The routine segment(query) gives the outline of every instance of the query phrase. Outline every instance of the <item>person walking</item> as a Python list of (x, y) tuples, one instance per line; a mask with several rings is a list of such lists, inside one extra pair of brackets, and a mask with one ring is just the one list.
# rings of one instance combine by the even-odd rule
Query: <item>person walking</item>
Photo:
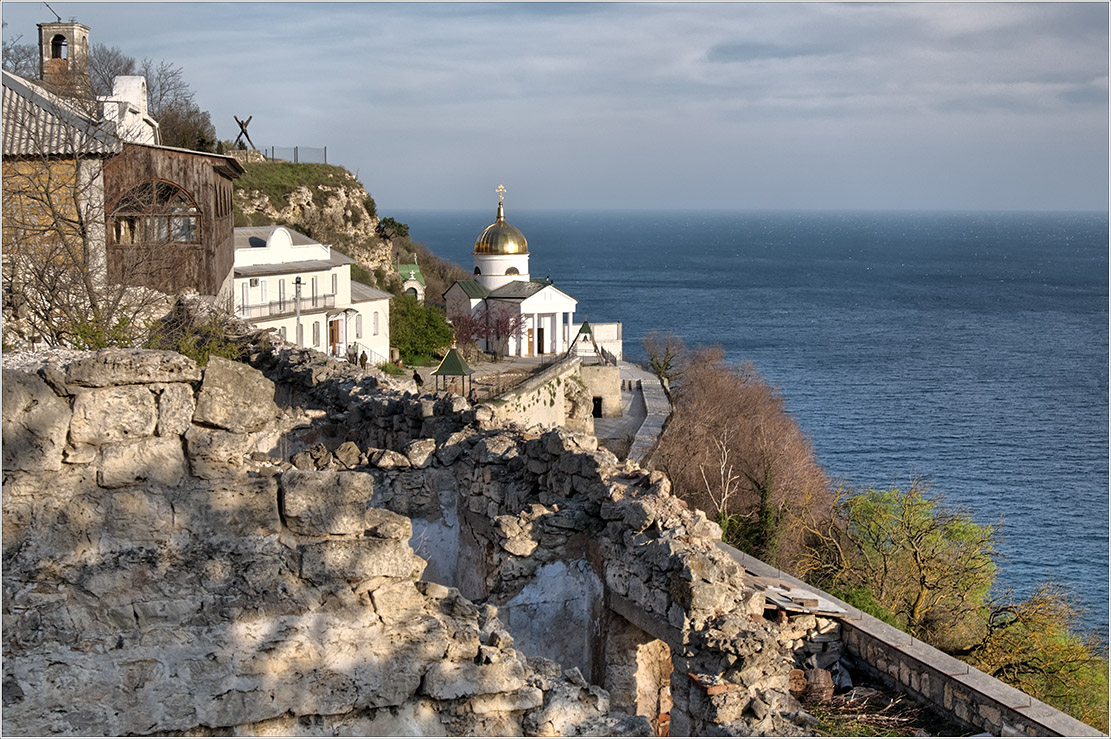
[(416, 369), (413, 373), (413, 379), (416, 385), (419, 392), (422, 388), (424, 383), (423, 379)]
[(368, 360), (367, 355), (364, 350), (359, 357), (358, 362), (361, 369), (365, 370)]

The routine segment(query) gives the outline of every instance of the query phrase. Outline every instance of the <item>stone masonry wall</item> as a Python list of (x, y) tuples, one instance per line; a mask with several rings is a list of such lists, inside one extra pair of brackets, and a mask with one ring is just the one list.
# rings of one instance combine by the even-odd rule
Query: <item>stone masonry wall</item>
[(504, 425), (489, 406), (472, 407), (459, 395), (418, 395), (370, 373), (288, 346), (252, 354), (255, 368), (214, 358), (203, 372), (185, 358), (169, 352), (106, 351), (3, 376), (3, 512), (4, 724), (8, 734), (126, 734), (234, 732), (244, 734), (642, 734), (669, 726), (672, 734), (803, 734), (814, 724), (790, 693), (808, 633), (838, 634), (851, 654), (965, 722), (1005, 732), (1058, 731), (1062, 715), (1020, 694), (1000, 697), (920, 649), (902, 647), (849, 619), (840, 624), (800, 616), (779, 624), (764, 618), (764, 599), (743, 574), (762, 564), (721, 547), (719, 527), (669, 494), (667, 478), (618, 461), (591, 436), (562, 429), (532, 434)]
[[(647, 734), (646, 720), (608, 712), (608, 694), (552, 662), (522, 655), (491, 605), (476, 606), (451, 588), (419, 580), (426, 563), (410, 549), (411, 526), (403, 516), (367, 505), (379, 489), (389, 489), (390, 466), (362, 472), (335, 469), (302, 472), (268, 454), (313, 426), (314, 408), (278, 408), (273, 383), (245, 365), (213, 359), (203, 373), (189, 360), (173, 353), (105, 351), (65, 365), (44, 365), (37, 374), (3, 371), (4, 723), (6, 734), (130, 734), (227, 732), (254, 734)], [(403, 439), (413, 427), (435, 427), (433, 415), (421, 418), (419, 400), (412, 411), (377, 417), (403, 420), (383, 435)]]

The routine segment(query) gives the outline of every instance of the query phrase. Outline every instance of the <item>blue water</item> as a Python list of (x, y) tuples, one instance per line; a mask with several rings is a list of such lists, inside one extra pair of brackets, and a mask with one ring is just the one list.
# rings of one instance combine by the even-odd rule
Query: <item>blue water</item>
[[(547, 276), (579, 301), (576, 319), (623, 322), (626, 358), (642, 359), (641, 337), (652, 330), (673, 331), (689, 344), (721, 344), (730, 360), (750, 359), (785, 395), (789, 409), (811, 438), (820, 461), (832, 475), (856, 486), (889, 486), (923, 478), (951, 504), (965, 508), (981, 523), (1000, 523), (1000, 586), (1024, 595), (1042, 581), (1065, 582), (1087, 611), (1082, 626), (1108, 635), (1108, 214), (909, 213), (609, 212), (586, 213), (518, 212), (509, 209), (506, 218), (528, 238), (533, 277)], [(411, 237), (470, 270), (473, 239), (494, 219), (491, 212), (402, 212), (390, 214), (411, 226)]]

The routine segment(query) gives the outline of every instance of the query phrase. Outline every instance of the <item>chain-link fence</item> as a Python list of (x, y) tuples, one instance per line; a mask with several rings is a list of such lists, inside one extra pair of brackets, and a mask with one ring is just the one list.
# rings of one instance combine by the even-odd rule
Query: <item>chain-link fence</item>
[(278, 160), (296, 163), (320, 163), (327, 164), (327, 147), (306, 147), (302, 146), (284, 147), (272, 146), (263, 150), (269, 160)]

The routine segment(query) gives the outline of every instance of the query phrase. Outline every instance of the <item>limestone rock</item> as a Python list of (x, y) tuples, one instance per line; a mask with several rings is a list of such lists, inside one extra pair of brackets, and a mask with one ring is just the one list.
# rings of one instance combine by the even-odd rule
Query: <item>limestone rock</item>
[(315, 536), (360, 534), (370, 526), (368, 504), (373, 494), (374, 482), (372, 475), (360, 472), (325, 472), (290, 470), (281, 475), (283, 515), (290, 530), (300, 535)]
[(386, 449), (378, 449), (371, 452), (370, 457), (370, 461), (373, 466), (383, 469), (393, 469), (408, 468), (412, 465), (407, 457), (397, 452)]
[(403, 451), (413, 468), (421, 469), (426, 467), (431, 463), (432, 456), (436, 449), (436, 443), (434, 439), (413, 440)]
[(394, 540), (372, 539), (336, 540), (305, 544), (300, 547), (302, 554), (301, 577), (314, 583), (323, 583), (331, 580), (358, 581), (374, 577), (415, 578), (422, 573), (426, 564), (424, 560), (416, 556), (408, 545)]
[(73, 442), (97, 445), (145, 438), (154, 435), (158, 420), (158, 410), (154, 396), (148, 388), (140, 385), (123, 386), (93, 389), (78, 393), (74, 400), (70, 437)]
[(279, 412), (274, 400), (275, 394), (275, 384), (250, 366), (218, 357), (211, 357), (206, 368), (193, 419), (194, 423), (206, 424), (240, 433), (260, 430), (277, 417)]
[(90, 387), (103, 387), (116, 385), (135, 384), (194, 382), (200, 379), (200, 372), (193, 360), (175, 352), (159, 350), (105, 349), (97, 352), (94, 356), (72, 362), (67, 369), (66, 384)]
[(31, 374), (3, 369), (2, 378), (3, 421), (2, 426), (3, 465), (4, 471), (19, 470), (29, 471), (60, 470), (62, 465), (62, 456), (71, 419), (71, 412), (68, 403), (58, 397), (41, 378)]
[(517, 661), (478, 665), (472, 661), (460, 662), (450, 662), (444, 661), (431, 666), (425, 676), (422, 688), (423, 692), (431, 697), (441, 699), (453, 699), (461, 697), (515, 692), (525, 687), (525, 673), (523, 665)]
[(113, 444), (102, 447), (100, 453), (98, 482), (103, 488), (114, 488), (146, 482), (169, 486), (177, 486), (186, 475), (187, 466), (181, 438), (177, 436), (167, 437), (153, 437), (125, 444)]
[(195, 410), (195, 401), (193, 389), (189, 384), (167, 384), (161, 388), (158, 395), (158, 422), (155, 433), (159, 436), (171, 436), (184, 434), (188, 429)]
[(349, 469), (359, 466), (361, 459), (361, 453), (357, 445), (352, 441), (346, 441), (337, 448), (334, 453), (335, 459), (345, 467)]

